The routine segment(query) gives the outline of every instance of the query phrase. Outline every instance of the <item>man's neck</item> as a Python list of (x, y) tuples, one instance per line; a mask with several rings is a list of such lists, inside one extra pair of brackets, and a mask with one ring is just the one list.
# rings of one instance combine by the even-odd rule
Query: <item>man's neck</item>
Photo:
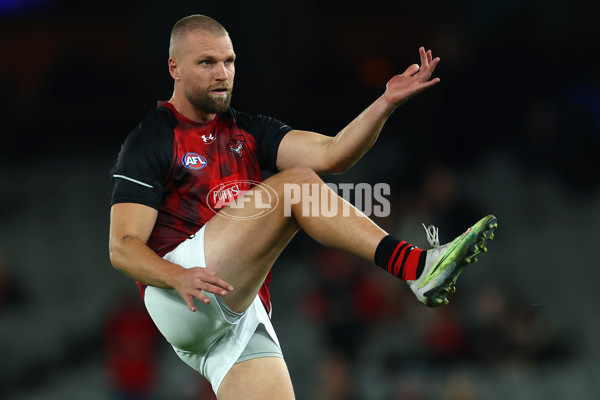
[(178, 112), (187, 118), (193, 121), (197, 122), (206, 123), (211, 121), (215, 118), (216, 114), (212, 113), (213, 114), (206, 113), (195, 108), (188, 100), (174, 94), (169, 101)]

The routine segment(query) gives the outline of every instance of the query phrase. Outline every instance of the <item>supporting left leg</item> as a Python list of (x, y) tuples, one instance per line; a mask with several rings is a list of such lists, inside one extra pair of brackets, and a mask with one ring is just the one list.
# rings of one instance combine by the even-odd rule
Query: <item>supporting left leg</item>
[(249, 400), (295, 400), (291, 379), (285, 362), (282, 358), (276, 357), (266, 357), (251, 359), (234, 365), (227, 374), (219, 387), (217, 395), (218, 400), (236, 400), (240, 399)]

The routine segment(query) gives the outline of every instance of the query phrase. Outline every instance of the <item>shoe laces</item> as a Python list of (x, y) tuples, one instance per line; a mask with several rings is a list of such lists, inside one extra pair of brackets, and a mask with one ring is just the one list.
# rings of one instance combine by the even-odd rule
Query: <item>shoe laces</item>
[(423, 226), (426, 231), (427, 235), (427, 239), (430, 245), (434, 248), (439, 248), (440, 246), (439, 239), (439, 235), (438, 233), (439, 229), (433, 225), (430, 225), (427, 227), (422, 223)]

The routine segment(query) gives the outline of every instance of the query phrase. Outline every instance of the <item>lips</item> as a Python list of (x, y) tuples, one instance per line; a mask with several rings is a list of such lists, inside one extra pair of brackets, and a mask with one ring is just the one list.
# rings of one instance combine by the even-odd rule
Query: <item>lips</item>
[(211, 90), (212, 93), (223, 94), (227, 93), (231, 89), (224, 87), (222, 88), (216, 88)]

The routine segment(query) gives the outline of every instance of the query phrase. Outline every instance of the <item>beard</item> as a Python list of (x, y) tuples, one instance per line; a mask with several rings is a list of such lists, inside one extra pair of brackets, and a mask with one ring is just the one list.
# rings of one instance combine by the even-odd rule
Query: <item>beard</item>
[(219, 114), (225, 112), (229, 109), (232, 95), (232, 87), (226, 87), (228, 91), (225, 96), (215, 96), (210, 92), (217, 88), (222, 88), (226, 86), (217, 86), (204, 89), (193, 88), (184, 89), (185, 98), (197, 109), (203, 112), (211, 114)]

